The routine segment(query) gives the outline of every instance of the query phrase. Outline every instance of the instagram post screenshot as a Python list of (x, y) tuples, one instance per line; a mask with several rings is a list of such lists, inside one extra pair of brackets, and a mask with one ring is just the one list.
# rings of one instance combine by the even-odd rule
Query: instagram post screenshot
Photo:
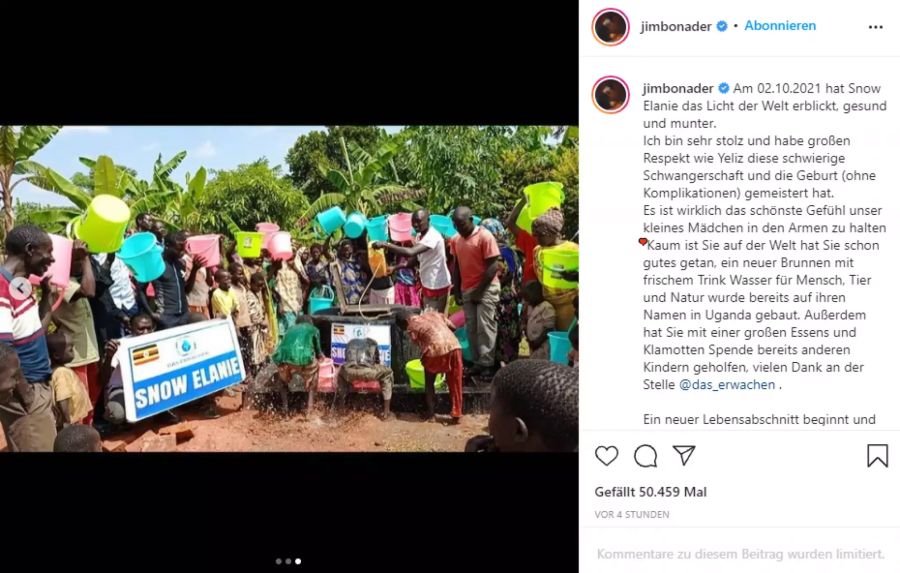
[(580, 119), (583, 249), (603, 258), (584, 275), (591, 302), (580, 307), (588, 328), (581, 344), (593, 350), (581, 356), (579, 483), (580, 570), (595, 572), (900, 572), (900, 499), (896, 461), (900, 423), (896, 361), (898, 221), (898, 64), (897, 9), (888, 4), (819, 2), (580, 2), (579, 10), (579, 111)]
[(104, 571), (140, 565), (174, 571), (533, 570), (576, 571), (579, 557), (580, 322), (580, 258), (586, 215), (582, 213), (577, 4), (573, 3), (539, 16), (461, 5), (444, 14), (426, 15), (303, 15), (234, 24), (258, 37), (203, 31), (184, 46), (158, 47), (143, 55), (129, 40), (69, 66), (56, 56), (34, 53), (33, 69), (52, 69), (59, 90), (19, 87), (0, 113), (0, 478), (5, 493), (1, 570), (24, 571), (62, 566)]

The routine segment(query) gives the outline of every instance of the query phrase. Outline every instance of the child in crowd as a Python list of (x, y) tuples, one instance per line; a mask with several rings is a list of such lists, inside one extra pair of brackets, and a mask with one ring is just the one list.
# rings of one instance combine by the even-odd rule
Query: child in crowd
[[(389, 256), (389, 260), (393, 265), (395, 269), (394, 275), (395, 283), (395, 303), (398, 304), (417, 308), (421, 308), (421, 300), (419, 294), (418, 278), (415, 266), (416, 259), (413, 257), (406, 257), (392, 253)], [(400, 245), (408, 248), (412, 247), (412, 243), (408, 241)]]
[(233, 316), (237, 330), (240, 348), (245, 365), (251, 364), (251, 338), (252, 322), (249, 311), (249, 278), (243, 265), (239, 263), (232, 263), (229, 267), (231, 278), (231, 289), (234, 293), (237, 303), (237, 314)]
[(212, 308), (214, 318), (229, 318), (236, 319), (238, 312), (238, 304), (237, 297), (232, 288), (232, 275), (226, 270), (221, 268), (215, 272), (215, 279), (218, 286), (213, 292), (212, 297)]
[(476, 436), (468, 441), (465, 452), (577, 452), (578, 434), (578, 370), (548, 361), (520, 360), (500, 370), (493, 381), (489, 427), (490, 435)]
[(523, 286), (523, 295), (528, 305), (528, 311), (525, 329), (526, 336), (531, 352), (530, 358), (534, 359), (549, 360), (549, 344), (548, 333), (554, 330), (556, 325), (556, 313), (554, 307), (548, 302), (544, 300), (542, 285), (536, 281), (532, 281)]
[(306, 265), (306, 270), (311, 286), (311, 290), (314, 287), (320, 288), (326, 285), (332, 285), (332, 280), (328, 266), (329, 260), (333, 258), (329, 252), (328, 247), (331, 239), (330, 235), (324, 245), (315, 244), (310, 247), (310, 257)]
[(295, 324), (298, 316), (302, 314), (303, 296), (304, 288), (308, 288), (308, 280), (305, 275), (295, 263), (292, 257), (287, 262), (279, 260), (273, 262), (270, 268), (270, 272), (274, 281), (274, 291), (277, 296), (277, 313), (279, 333), (282, 337), (288, 329)]
[(255, 376), (261, 366), (265, 361), (273, 349), (274, 345), (269, 328), (270, 322), (268, 296), (265, 278), (262, 273), (256, 273), (251, 277), (250, 286), (250, 292), (247, 298), (250, 317), (252, 324), (250, 328), (250, 348), (251, 360), (248, 365), (248, 369), (251, 376)]
[(47, 336), (48, 350), (53, 371), (51, 379), (58, 430), (65, 426), (82, 422), (93, 411), (87, 388), (74, 371), (64, 365), (72, 362), (73, 351), (71, 338), (67, 334), (56, 332)]
[[(196, 313), (201, 314), (208, 319), (210, 318), (210, 294), (213, 284), (213, 277), (209, 270), (204, 267), (200, 267), (197, 273), (192, 289), (186, 293), (188, 303), (189, 311)], [(186, 271), (186, 276), (190, 276), (194, 264), (194, 258), (186, 254), (183, 259)]]
[(101, 437), (98, 431), (91, 426), (83, 425), (72, 425), (61, 430), (58, 434), (54, 442), (53, 452), (78, 453), (95, 453), (102, 452), (102, 446)]

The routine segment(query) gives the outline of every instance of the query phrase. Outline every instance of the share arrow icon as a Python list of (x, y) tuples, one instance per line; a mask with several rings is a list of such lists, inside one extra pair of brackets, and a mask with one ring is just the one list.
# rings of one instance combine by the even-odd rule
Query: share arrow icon
[(680, 455), (683, 466), (685, 467), (695, 450), (696, 446), (692, 445), (676, 445), (672, 448)]

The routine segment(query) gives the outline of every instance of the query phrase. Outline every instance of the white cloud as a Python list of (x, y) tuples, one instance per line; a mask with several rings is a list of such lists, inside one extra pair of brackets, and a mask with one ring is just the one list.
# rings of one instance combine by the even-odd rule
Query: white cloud
[(195, 149), (193, 153), (198, 157), (213, 157), (216, 153), (216, 148), (210, 140), (206, 140), (202, 145)]
[(60, 132), (61, 134), (78, 132), (96, 134), (104, 134), (109, 133), (110, 129), (109, 126), (64, 126)]
[(154, 142), (143, 146), (141, 148), (142, 151), (152, 151), (157, 149), (161, 146), (158, 142)]

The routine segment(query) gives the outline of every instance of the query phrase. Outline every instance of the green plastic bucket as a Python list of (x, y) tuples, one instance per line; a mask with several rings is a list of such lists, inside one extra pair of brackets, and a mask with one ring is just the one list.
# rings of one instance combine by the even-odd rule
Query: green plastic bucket
[[(406, 365), (406, 372), (409, 378), (411, 389), (421, 390), (425, 390), (425, 372), (424, 367), (420, 359), (410, 360)], [(435, 385), (436, 389), (441, 388), (446, 386), (445, 381), (445, 375), (441, 373), (436, 376)]]
[(260, 256), (263, 245), (264, 233), (258, 232), (240, 232), (235, 234), (235, 238), (237, 246), (236, 251), (239, 256), (243, 258), (248, 258), (252, 259)]

